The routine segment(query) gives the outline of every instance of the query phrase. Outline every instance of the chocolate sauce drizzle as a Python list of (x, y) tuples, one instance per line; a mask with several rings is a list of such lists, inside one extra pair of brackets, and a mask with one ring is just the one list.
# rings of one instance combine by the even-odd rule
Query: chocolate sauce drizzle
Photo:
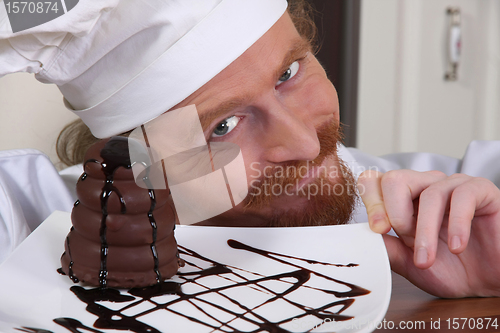
[[(151, 199), (151, 204), (150, 209), (148, 212), (148, 218), (152, 227), (152, 238), (153, 240), (151, 244), (151, 249), (154, 261), (154, 270), (156, 277), (157, 283), (160, 283), (162, 280), (161, 274), (159, 271), (159, 262), (158, 255), (156, 247), (157, 233), (157, 225), (153, 215), (153, 211), (156, 205), (155, 193), (151, 188), (149, 191), (149, 195)], [(144, 180), (149, 183), (147, 175)], [(147, 186), (150, 187), (152, 186)]]
[[(236, 326), (236, 321), (243, 321), (253, 328), (244, 331), (254, 333), (260, 332), (279, 333), (290, 332), (283, 327), (295, 320), (311, 316), (316, 317), (318, 322), (326, 320), (337, 321), (345, 321), (355, 318), (342, 313), (355, 302), (355, 298), (369, 294), (369, 290), (350, 283), (339, 280), (306, 267), (318, 265), (352, 269), (359, 265), (351, 263), (346, 265), (321, 262), (258, 249), (229, 238), (227, 243), (232, 249), (249, 252), (290, 268), (281, 273), (269, 276), (220, 263), (178, 244), (179, 253), (186, 263), (185, 267), (179, 271), (174, 281), (164, 281), (150, 287), (129, 289), (127, 292), (109, 288), (94, 288), (86, 289), (80, 286), (73, 286), (69, 289), (82, 301), (87, 304), (86, 310), (98, 317), (94, 324), (94, 328), (86, 326), (76, 319), (66, 318), (58, 318), (53, 321), (74, 333), (94, 332), (101, 333), (98, 329), (128, 330), (139, 333), (159, 333), (159, 330), (143, 322), (141, 318), (149, 314), (164, 310), (166, 321), (173, 314), (203, 326), (209, 331), (241, 332)], [(267, 312), (259, 309), (276, 301), (285, 302), (296, 309), (297, 315), (272, 321), (262, 314)], [(305, 289), (330, 295), (334, 298), (317, 307), (296, 302), (293, 293), (301, 289)], [(246, 305), (244, 296), (238, 297), (234, 290), (242, 287), (252, 288), (252, 292), (257, 292), (267, 295), (267, 300), (256, 306), (251, 307)], [(322, 280), (328, 284), (332, 282), (344, 286), (344, 292), (312, 286), (311, 277)], [(234, 306), (225, 308), (206, 297), (215, 294), (228, 300)], [(122, 308), (117, 310), (104, 306), (100, 301), (108, 301), (125, 304)], [(134, 307), (147, 304), (153, 307), (134, 315), (128, 314)], [(206, 278), (216, 279), (221, 286), (212, 289), (206, 286)], [(184, 291), (184, 285), (197, 285), (197, 292), (189, 293)], [(161, 302), (154, 297), (166, 295), (174, 296), (168, 301)], [(276, 291), (266, 282), (270, 281), (279, 282), (281, 287)], [(217, 310), (224, 314), (223, 318), (214, 315), (214, 311), (207, 311), (207, 309)], [(187, 306), (190, 310), (180, 312), (178, 304)], [(308, 332), (313, 331), (315, 326), (303, 330)], [(234, 319), (227, 320), (228, 316)]]
[[(105, 182), (102, 190), (100, 199), (102, 216), (99, 235), (101, 244), (99, 282), (101, 288), (107, 288), (107, 265), (108, 247), (106, 234), (107, 228), (106, 222), (108, 214), (108, 200), (113, 193), (117, 194), (120, 201), (121, 209), (121, 214), (126, 214), (126, 203), (120, 192), (114, 185), (114, 174), (118, 168), (123, 167), (127, 169), (131, 169), (131, 163), (128, 150), (128, 139), (124, 137), (112, 137), (105, 145), (100, 154), (103, 160), (102, 163), (95, 159), (89, 159), (84, 164), (84, 168), (89, 163), (97, 163), (101, 165), (101, 169), (105, 176)], [(159, 271), (159, 261), (156, 247), (157, 233), (157, 225), (153, 214), (156, 204), (156, 196), (152, 186), (148, 186), (151, 203), (150, 208), (147, 214), (149, 220), (152, 228), (152, 242), (150, 246), (154, 262), (154, 271), (156, 275), (157, 284), (162, 281), (161, 275)], [(68, 270), (69, 276), (76, 284), (79, 280), (73, 273), (72, 269), (73, 261), (72, 261), (68, 234), (66, 240), (70, 262)], [(88, 175), (84, 172), (79, 180), (84, 182)], [(150, 185), (147, 173), (143, 179), (146, 184)], [(75, 204), (75, 207), (80, 203), (78, 199)], [(57, 272), (63, 273), (61, 269)]]

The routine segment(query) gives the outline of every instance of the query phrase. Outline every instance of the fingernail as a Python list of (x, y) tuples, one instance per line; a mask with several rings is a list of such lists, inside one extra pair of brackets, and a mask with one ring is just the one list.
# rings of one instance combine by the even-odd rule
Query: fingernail
[(372, 219), (372, 224), (371, 222), (372, 230), (375, 231), (380, 231), (381, 228), (385, 221), (385, 219), (380, 217), (375, 217), (373, 218)]
[(382, 216), (378, 215), (371, 218), (371, 228), (374, 232), (381, 233), (387, 233), (390, 229), (390, 225), (385, 216)]
[(427, 262), (428, 256), (427, 251), (425, 247), (421, 247), (417, 250), (416, 257), (416, 264), (419, 265), (425, 265)]
[(451, 250), (455, 250), (460, 248), (461, 246), (461, 242), (459, 237), (457, 236), (453, 236), (451, 240)]

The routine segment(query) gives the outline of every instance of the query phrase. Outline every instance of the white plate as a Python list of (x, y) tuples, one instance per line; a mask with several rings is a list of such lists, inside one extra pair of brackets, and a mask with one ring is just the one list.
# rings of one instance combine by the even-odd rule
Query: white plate
[[(172, 280), (182, 283), (183, 299), (176, 295), (154, 297), (149, 300), (128, 294), (126, 290), (119, 291), (133, 300), (122, 303), (99, 302), (105, 314), (114, 311), (112, 319), (116, 323), (134, 319), (145, 327), (151, 327), (160, 332), (190, 333), (215, 332), (266, 332), (262, 323), (267, 322), (282, 329), (271, 332), (371, 332), (383, 318), (390, 302), (391, 282), (390, 267), (382, 237), (370, 231), (368, 225), (364, 223), (355, 225), (299, 228), (231, 228), (180, 226), (175, 231), (182, 257), (188, 262), (181, 272), (193, 271), (212, 267), (216, 261), (231, 271), (224, 274), (204, 276), (175, 276)], [(0, 267), (0, 332), (18, 332), (23, 326), (26, 332), (70, 332), (66, 328), (54, 322), (55, 318), (73, 318), (92, 330), (80, 328), (78, 332), (116, 332), (120, 331), (93, 327), (98, 317), (86, 310), (86, 303), (80, 301), (70, 289), (74, 285), (68, 277), (57, 274), (65, 238), (71, 225), (69, 213), (55, 212), (22, 243), (19, 247)], [(350, 283), (370, 291), (366, 295), (352, 296), (338, 294), (351, 291)], [(229, 238), (252, 248), (238, 249), (228, 246)], [(299, 283), (298, 278), (306, 279)], [(351, 318), (343, 321), (333, 320)]]

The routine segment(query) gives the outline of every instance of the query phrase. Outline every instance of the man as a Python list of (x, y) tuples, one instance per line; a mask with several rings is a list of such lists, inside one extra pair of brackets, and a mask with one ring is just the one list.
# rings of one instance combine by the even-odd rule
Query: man
[[(277, 6), (265, 9), (276, 14), (276, 19), (262, 20), (272, 24), (268, 28), (209, 79), (168, 109), (172, 110), (194, 104), (198, 110), (206, 139), (210, 142), (233, 142), (241, 148), (245, 161), (250, 194), (247, 200), (236, 208), (206, 222), (207, 224), (234, 225), (235, 220), (244, 225), (301, 225), (346, 223), (356, 203), (351, 186), (354, 179), (340, 158), (350, 156), (342, 146), (337, 149), (339, 126), (338, 102), (335, 89), (315, 57), (308, 40), (298, 32), (289, 12), (279, 12), (283, 1), (267, 1), (263, 6), (273, 3)], [(395, 170), (384, 174), (372, 170), (359, 175), (359, 188), (371, 228), (378, 233), (387, 234), (392, 228), (399, 237), (384, 236), (392, 268), (424, 290), (441, 297), (500, 296), (500, 190), (489, 180), (462, 175), (447, 176), (436, 171), (422, 173), (409, 170)], [(97, 88), (107, 88), (100, 82), (76, 96), (71, 83), (58, 83), (73, 109), (87, 111), (82, 117), (99, 137), (105, 137), (118, 128), (111, 117), (106, 118), (105, 125), (99, 124), (99, 116), (91, 112), (95, 107), (103, 109), (98, 97), (92, 101), (93, 107), (85, 104), (88, 91), (96, 90), (93, 96), (102, 94)], [(317, 188), (344, 189), (342, 193), (331, 192), (312, 195), (313, 183)], [(278, 195), (263, 192), (276, 184), (290, 191)], [(91, 86), (90, 79), (103, 80), (96, 75), (80, 79)], [(124, 119), (123, 132), (136, 126)], [(308, 169), (304, 175), (292, 173), (304, 166)], [(148, 104), (144, 112), (153, 108)], [(214, 58), (214, 67), (219, 61)]]
[[(454, 297), (500, 295), (500, 284), (498, 280), (500, 252), (500, 190), (488, 180), (459, 175), (448, 177), (440, 172), (420, 173), (402, 169), (384, 175), (374, 172), (361, 174), (360, 183), (365, 189), (362, 197), (368, 212), (368, 218), (373, 231), (386, 234), (393, 227), (399, 238), (386, 235), (385, 239), (393, 269), (427, 291), (439, 296)], [(195, 104), (203, 120), (210, 112), (218, 112), (204, 128), (213, 141), (227, 140), (239, 144), (246, 161), (258, 162), (261, 166), (278, 165), (295, 161), (314, 161), (320, 153), (318, 131), (329, 126), (338, 131), (338, 102), (334, 88), (308, 46), (296, 30), (289, 15), (285, 14), (273, 27), (241, 56), (209, 82), (174, 108)], [(242, 214), (253, 221), (258, 218), (264, 224), (270, 220), (273, 211), (293, 211), (300, 214), (310, 202), (305, 197), (285, 195), (277, 198), (261, 209), (245, 211), (241, 206), (227, 214), (231, 220), (240, 220)], [(324, 161), (328, 170), (341, 167), (334, 154)], [(221, 135), (218, 130), (222, 123), (229, 129)], [(414, 202), (418, 198), (418, 215), (414, 213)], [(247, 162), (247, 171), (252, 169)]]

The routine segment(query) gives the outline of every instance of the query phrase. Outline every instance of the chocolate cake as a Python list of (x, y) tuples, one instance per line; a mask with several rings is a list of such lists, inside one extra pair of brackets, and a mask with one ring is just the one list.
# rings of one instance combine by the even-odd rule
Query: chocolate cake
[[(76, 185), (78, 199), (72, 211), (71, 217), (73, 225), (66, 239), (64, 252), (61, 258), (62, 272), (70, 277), (73, 281), (101, 287), (118, 287), (125, 288), (142, 287), (158, 283), (176, 274), (179, 264), (177, 245), (174, 237), (175, 217), (173, 205), (169, 199), (169, 189), (157, 190), (139, 187), (135, 182), (129, 157), (127, 137), (115, 137), (110, 139), (102, 140), (91, 147), (85, 155), (84, 172)], [(147, 176), (140, 181), (148, 182)]]

